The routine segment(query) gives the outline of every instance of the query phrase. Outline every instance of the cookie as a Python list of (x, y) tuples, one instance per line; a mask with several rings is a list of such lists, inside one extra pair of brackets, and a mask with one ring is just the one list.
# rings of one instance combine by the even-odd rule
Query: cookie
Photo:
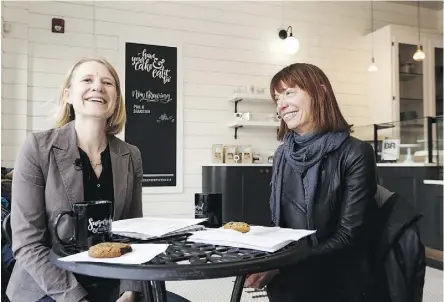
[(248, 224), (244, 222), (229, 222), (224, 225), (224, 229), (232, 229), (238, 231), (242, 233), (246, 233), (249, 232), (250, 228), (249, 224)]
[(105, 243), (100, 243), (90, 247), (88, 251), (88, 255), (91, 257), (96, 258), (114, 258), (119, 257), (123, 255), (132, 251), (132, 249), (131, 245), (123, 243), (122, 243), (103, 242)]

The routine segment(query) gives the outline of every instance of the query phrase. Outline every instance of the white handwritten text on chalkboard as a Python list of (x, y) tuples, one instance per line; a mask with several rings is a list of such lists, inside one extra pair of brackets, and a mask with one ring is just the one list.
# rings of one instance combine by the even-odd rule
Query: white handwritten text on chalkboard
[(163, 121), (171, 121), (173, 123), (175, 122), (175, 118), (173, 116), (169, 116), (168, 118), (168, 115), (164, 113), (163, 115), (162, 113), (161, 117), (160, 115), (157, 121), (157, 123), (159, 123)]
[(172, 101), (171, 95), (170, 94), (162, 93), (154, 93), (149, 90), (144, 92), (142, 92), (138, 90), (133, 90), (132, 93), (132, 97), (141, 102), (152, 102), (156, 103), (159, 102), (165, 104), (166, 104)]
[(164, 59), (160, 59), (156, 57), (156, 54), (148, 53), (145, 48), (142, 52), (138, 53), (138, 56), (132, 56), (132, 64), (135, 70), (150, 72), (153, 78), (158, 78), (162, 79), (164, 84), (165, 84), (171, 81), (171, 77), (169, 74), (171, 70), (170, 69), (166, 69), (164, 65), (165, 61)]
[(151, 111), (147, 109), (144, 108), (144, 105), (139, 105), (135, 104), (134, 106), (133, 104), (133, 113), (149, 113), (147, 114), (151, 113)]

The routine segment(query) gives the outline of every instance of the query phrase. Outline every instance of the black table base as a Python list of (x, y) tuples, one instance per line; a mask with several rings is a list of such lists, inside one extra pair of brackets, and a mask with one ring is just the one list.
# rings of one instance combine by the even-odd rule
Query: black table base
[(143, 292), (144, 302), (167, 302), (167, 297), (165, 283), (164, 281), (144, 281), (142, 282), (143, 288)]
[[(143, 302), (168, 302), (165, 283), (164, 281), (142, 281), (143, 289)], [(246, 277), (242, 275), (241, 277), (237, 277), (234, 283), (233, 289), (231, 297), (230, 302), (240, 302), (242, 297), (243, 289)]]
[(236, 279), (234, 284), (230, 302), (240, 302), (246, 277), (247, 276), (238, 276)]

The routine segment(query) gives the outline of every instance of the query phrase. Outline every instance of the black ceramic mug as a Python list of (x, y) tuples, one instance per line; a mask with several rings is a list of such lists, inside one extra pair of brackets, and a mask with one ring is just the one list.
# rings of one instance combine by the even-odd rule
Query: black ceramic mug
[[(69, 245), (74, 245), (80, 249), (86, 249), (98, 243), (103, 242), (110, 241), (112, 234), (111, 230), (113, 214), (113, 205), (111, 201), (100, 200), (102, 201), (91, 201), (72, 204), (72, 210), (60, 213), (56, 218), (54, 222), (54, 234), (58, 242)], [(64, 240), (59, 237), (58, 230), (58, 225), (61, 219), (64, 215), (68, 215), (73, 218), (74, 228), (74, 235), (67, 240)]]
[(195, 219), (204, 218), (209, 219), (202, 224), (209, 228), (216, 228), (222, 226), (222, 193), (195, 193)]

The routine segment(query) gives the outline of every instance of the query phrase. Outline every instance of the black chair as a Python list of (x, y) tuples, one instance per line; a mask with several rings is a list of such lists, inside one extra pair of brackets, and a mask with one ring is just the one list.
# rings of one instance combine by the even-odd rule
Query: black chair
[(11, 228), (10, 219), (11, 214), (8, 214), (4, 219), (2, 223), (2, 238), (6, 238), (4, 239), (8, 242), (6, 243), (12, 244), (12, 232)]
[[(1, 301), (10, 302), (10, 301), (6, 294), (6, 290), (15, 264), (15, 260), (9, 261), (3, 258), (2, 258), (1, 267)], [(2, 226), (1, 230), (2, 236), (2, 250), (3, 248), (3, 244), (8, 244), (12, 245), (12, 234), (10, 222), (10, 214), (7, 214), (4, 218), (2, 222)], [(2, 257), (5, 256), (2, 253)]]

